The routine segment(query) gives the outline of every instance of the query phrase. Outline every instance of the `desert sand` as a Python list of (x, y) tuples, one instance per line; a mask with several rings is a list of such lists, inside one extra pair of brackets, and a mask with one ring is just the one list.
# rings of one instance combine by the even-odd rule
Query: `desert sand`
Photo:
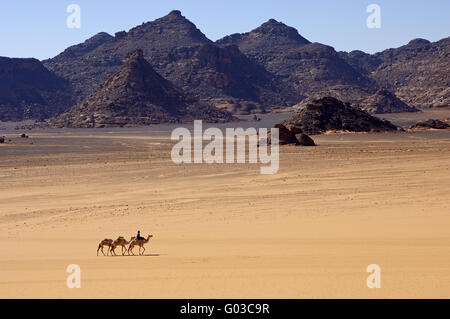
[[(150, 128), (136, 128), (85, 130), (31, 130), (28, 139), (17, 138), (21, 131), (7, 130), (2, 132), (11, 142), (0, 146), (0, 298), (53, 298), (450, 298), (450, 131), (435, 131), (388, 134), (328, 134), (315, 137), (316, 148), (285, 146), (280, 147), (280, 171), (274, 175), (260, 175), (260, 164), (173, 164), (170, 159), (170, 126)], [(153, 233), (144, 256), (96, 257), (97, 245), (103, 238), (133, 237), (138, 229), (145, 236)], [(81, 268), (81, 289), (69, 289), (66, 285), (66, 266), (77, 263)], [(367, 267), (370, 263), (381, 266), (381, 289), (370, 289), (366, 287)]]

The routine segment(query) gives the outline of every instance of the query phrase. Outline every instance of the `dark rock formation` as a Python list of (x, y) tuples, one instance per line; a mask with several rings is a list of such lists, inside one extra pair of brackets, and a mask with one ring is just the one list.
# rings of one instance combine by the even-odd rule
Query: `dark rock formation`
[(60, 78), (45, 68), (42, 63), (35, 59), (12, 58), (0, 57), (0, 120), (5, 121), (18, 121), (26, 119), (41, 119), (50, 117), (66, 109), (74, 103), (71, 89), (68, 82)]
[(152, 124), (188, 121), (195, 119), (202, 119), (210, 122), (229, 121), (233, 119), (230, 113), (217, 109), (204, 103), (194, 101), (186, 97), (182, 91), (173, 86), (170, 82), (159, 75), (144, 58), (142, 50), (134, 50), (128, 54), (123, 65), (119, 71), (108, 79), (99, 90), (69, 110), (49, 122), (50, 127), (98, 127), (147, 125)]
[(248, 109), (247, 105), (252, 104), (258, 111), (274, 107), (289, 106), (297, 102), (298, 97), (289, 86), (281, 84), (277, 77), (268, 72), (264, 68), (252, 62), (234, 46), (221, 47), (216, 45), (209, 39), (178, 11), (173, 11), (166, 16), (151, 22), (147, 22), (126, 32), (120, 32), (114, 37), (101, 33), (83, 43), (72, 47), (52, 59), (44, 61), (45, 65), (59, 75), (69, 80), (75, 89), (75, 93), (80, 100), (93, 92), (96, 87), (119, 69), (126, 54), (135, 49), (142, 49), (145, 57), (159, 74), (181, 88), (188, 94), (204, 101), (225, 107), (232, 104)]
[(442, 121), (433, 119), (428, 119), (430, 120), (418, 122), (410, 127), (412, 129), (446, 129), (450, 128), (450, 125)]
[(328, 131), (372, 132), (396, 131), (398, 127), (387, 121), (379, 119), (362, 110), (352, 107), (347, 102), (346, 104), (332, 97), (326, 97), (313, 101), (291, 118), (283, 122), (286, 128), (290, 129), (294, 127), (306, 134), (319, 134)]

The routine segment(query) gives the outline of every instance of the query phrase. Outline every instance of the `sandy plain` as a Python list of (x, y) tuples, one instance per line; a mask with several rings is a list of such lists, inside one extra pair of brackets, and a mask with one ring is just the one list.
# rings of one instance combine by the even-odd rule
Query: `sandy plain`
[[(170, 159), (170, 126), (157, 126), (150, 128), (79, 130), (31, 130), (28, 139), (17, 138), (21, 131), (6, 129), (0, 132), (12, 141), (0, 146), (0, 298), (366, 298), (450, 298), (450, 131), (409, 132), (396, 134), (328, 134), (314, 137), (318, 145), (314, 148), (284, 146), (280, 147), (280, 171), (274, 175), (260, 175), (260, 164), (174, 164)], [(144, 256), (106, 257), (96, 255), (97, 243), (104, 238), (132, 237), (139, 228), (144, 235), (153, 234)], [(81, 289), (69, 289), (66, 285), (66, 266), (77, 263), (81, 268)], [(366, 287), (367, 267), (370, 263), (381, 266), (381, 289), (370, 289)], [(274, 119), (257, 124), (263, 126)]]

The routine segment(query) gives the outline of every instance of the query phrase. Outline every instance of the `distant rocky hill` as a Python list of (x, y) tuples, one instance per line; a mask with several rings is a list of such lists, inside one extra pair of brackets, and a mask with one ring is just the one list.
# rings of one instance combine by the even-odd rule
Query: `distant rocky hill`
[(72, 91), (68, 82), (58, 77), (45, 68), (39, 60), (33, 59), (12, 58), (0, 57), (0, 121), (20, 121), (26, 119), (40, 119), (52, 116), (66, 109), (74, 103)]
[(387, 50), (371, 55), (359, 51), (355, 51), (348, 53), (340, 52), (340, 56), (353, 66), (365, 74), (376, 82), (378, 86), (395, 93), (395, 95), (409, 105), (419, 108), (450, 106), (450, 78), (448, 75), (450, 71), (450, 36), (439, 41), (431, 43), (430, 41), (422, 39), (416, 39), (401, 47)]
[(201, 102), (190, 100), (184, 93), (154, 71), (150, 64), (144, 59), (142, 50), (134, 50), (126, 56), (124, 65), (112, 76), (94, 93), (64, 113), (50, 120), (48, 126), (53, 127), (67, 127), (78, 128), (99, 127), (134, 126), (164, 123), (190, 121), (196, 119), (200, 119), (212, 122), (224, 122), (233, 120), (231, 114)]
[(388, 121), (379, 119), (360, 109), (351, 107), (349, 104), (332, 97), (325, 97), (320, 99), (314, 100), (305, 107), (300, 110), (292, 117), (286, 120), (282, 124), (291, 131), (297, 131), (306, 134), (320, 134), (329, 131), (369, 132), (375, 132), (396, 131), (397, 127)]
[(327, 96), (329, 97), (333, 97), (345, 103), (350, 103), (353, 107), (357, 107), (370, 113), (377, 114), (388, 113), (411, 112), (415, 112), (419, 111), (418, 109), (408, 105), (395, 96), (393, 93), (385, 89), (379, 89), (375, 94), (370, 94), (369, 91), (357, 86), (334, 86), (317, 93), (303, 100), (299, 103), (293, 106), (293, 110), (296, 111), (300, 110), (313, 101)]
[(370, 113), (374, 113), (378, 114), (385, 113), (410, 112), (415, 112), (420, 111), (416, 108), (408, 105), (404, 102), (398, 98), (391, 92), (385, 89), (380, 89), (374, 94), (369, 96), (358, 103), (358, 106), (362, 109)]
[(145, 23), (130, 30), (116, 33), (114, 37), (101, 33), (83, 43), (69, 48), (54, 58), (43, 62), (48, 68), (71, 82), (80, 100), (93, 92), (94, 88), (105, 81), (108, 77), (119, 69), (126, 54), (133, 49), (142, 49), (145, 57), (152, 65), (158, 73), (193, 96), (217, 105), (238, 104), (247, 109), (263, 110), (267, 108), (288, 106), (298, 101), (299, 97), (286, 85), (282, 85), (273, 74), (266, 71), (263, 67), (252, 62), (234, 46), (221, 47), (216, 45), (209, 39), (178, 11), (173, 11), (166, 16), (151, 22)]

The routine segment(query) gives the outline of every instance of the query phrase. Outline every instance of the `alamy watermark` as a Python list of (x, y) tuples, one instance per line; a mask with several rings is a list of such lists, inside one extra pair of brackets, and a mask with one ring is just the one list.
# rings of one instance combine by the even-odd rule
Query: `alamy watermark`
[(366, 281), (367, 287), (371, 289), (377, 288), (381, 288), (381, 267), (376, 264), (372, 264), (367, 267), (366, 272), (371, 273), (368, 277)]
[(369, 13), (371, 14), (367, 17), (366, 24), (369, 29), (377, 29), (381, 28), (381, 9), (379, 5), (377, 4), (369, 4), (366, 10), (368, 14)]
[[(254, 128), (226, 128), (225, 137), (222, 130), (215, 127), (211, 127), (203, 131), (202, 121), (197, 119), (194, 123), (194, 129), (193, 134), (186, 128), (181, 127), (174, 130), (171, 135), (171, 139), (179, 142), (172, 148), (171, 155), (172, 161), (177, 164), (186, 163), (246, 163), (247, 159), (247, 139), (248, 141), (248, 163), (256, 164), (258, 161), (262, 164), (269, 164), (260, 168), (261, 174), (274, 174), (278, 172), (279, 166), (279, 131), (276, 127), (271, 129), (270, 138), (270, 155), (268, 152), (268, 133), (266, 128), (260, 128), (258, 131)], [(205, 140), (210, 142), (204, 148), (203, 145)]]
[(81, 288), (81, 269), (79, 265), (75, 264), (71, 264), (67, 266), (66, 271), (67, 273), (71, 273), (69, 274), (66, 280), (66, 284), (69, 289), (77, 288)]
[(67, 17), (66, 22), (66, 24), (69, 29), (75, 29), (73, 28), (80, 29), (81, 27), (81, 9), (79, 5), (75, 4), (70, 4), (69, 6), (68, 4), (66, 11), (71, 14)]

